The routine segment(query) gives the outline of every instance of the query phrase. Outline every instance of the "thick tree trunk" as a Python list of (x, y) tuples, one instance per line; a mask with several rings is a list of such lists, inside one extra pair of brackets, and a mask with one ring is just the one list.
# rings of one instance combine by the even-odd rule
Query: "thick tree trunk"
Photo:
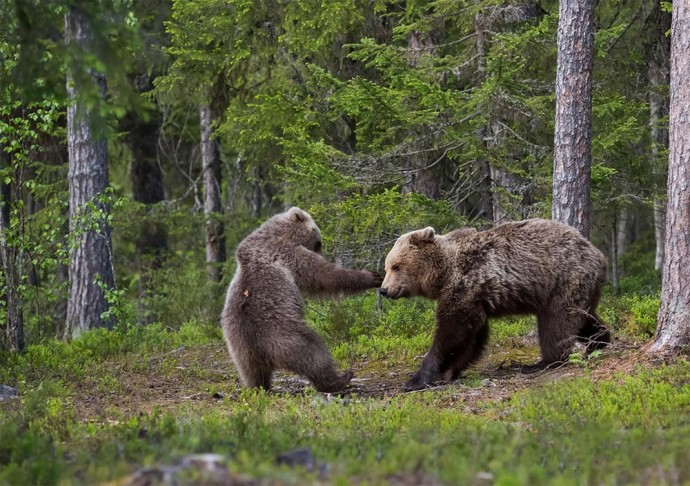
[(211, 106), (202, 106), (200, 111), (201, 147), (204, 188), (204, 212), (206, 223), (206, 254), (207, 272), (210, 280), (217, 283), (222, 279), (221, 265), (226, 259), (224, 232), (224, 226), (222, 218), (221, 193), (221, 173), (220, 152), (217, 142), (212, 138), (214, 114)]
[[(74, 242), (69, 271), (70, 286), (65, 331), (65, 338), (75, 337), (90, 328), (113, 325), (111, 321), (105, 321), (100, 317), (109, 308), (103, 289), (114, 288), (114, 278), (110, 229), (106, 220), (108, 208), (97, 202), (97, 197), (103, 194), (108, 184), (107, 140), (97, 128), (96, 122), (98, 114), (88, 107), (79, 97), (74, 83), (68, 78), (67, 91), (70, 100), (67, 111), (67, 126), (69, 161), (68, 181), (69, 189), (70, 232)], [(75, 7), (65, 16), (65, 34), (67, 42), (86, 48), (91, 39), (89, 20)], [(105, 78), (101, 74), (91, 73), (102, 95), (106, 91)]]
[(669, 142), (670, 153), (669, 157), (665, 251), (663, 267), (661, 305), (659, 310), (656, 337), (652, 350), (657, 351), (667, 350), (672, 351), (686, 348), (690, 343), (690, 266), (687, 259), (690, 254), (690, 192), (687, 187), (690, 183), (690, 82), (690, 4), (685, 1), (673, 2), (671, 50)]
[(558, 45), (556, 89), (556, 111), (554, 145), (553, 195), (552, 218), (577, 228), (585, 237), (589, 237), (590, 214), (591, 140), (592, 84), (594, 25), (594, 0), (562, 0), (559, 4)]

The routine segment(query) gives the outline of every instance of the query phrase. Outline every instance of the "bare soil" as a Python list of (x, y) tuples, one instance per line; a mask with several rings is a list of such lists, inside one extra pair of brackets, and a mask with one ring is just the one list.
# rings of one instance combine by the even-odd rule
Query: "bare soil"
[[(113, 422), (154, 411), (171, 412), (192, 406), (196, 408), (215, 407), (223, 400), (237, 397), (242, 389), (224, 344), (220, 343), (190, 348), (182, 347), (164, 354), (135, 360), (104, 363), (106, 370), (79, 384), (79, 389), (74, 399), (77, 415), (81, 420)], [(536, 362), (539, 355), (536, 343), (523, 341), (509, 346), (490, 346), (483, 359), (456, 382), (440, 385), (433, 389), (445, 391), (442, 405), (469, 413), (479, 413), (484, 402), (509, 400), (517, 391), (569, 377), (581, 376), (587, 373), (593, 380), (606, 380), (617, 374), (629, 374), (638, 367), (653, 365), (651, 355), (645, 352), (638, 343), (615, 341), (598, 358), (579, 363), (568, 363), (535, 373), (523, 373), (520, 366)], [(410, 363), (361, 360), (350, 364), (356, 375), (350, 386), (341, 396), (355, 396), (359, 398), (386, 399), (401, 394), (402, 386), (415, 370), (421, 357), (417, 357)], [(304, 393), (310, 386), (305, 379), (289, 373), (277, 372), (274, 378), (273, 393), (295, 395)]]

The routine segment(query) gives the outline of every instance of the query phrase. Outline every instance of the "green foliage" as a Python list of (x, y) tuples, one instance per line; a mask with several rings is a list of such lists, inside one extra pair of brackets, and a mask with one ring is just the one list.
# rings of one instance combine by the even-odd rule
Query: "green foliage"
[(599, 428), (602, 433), (640, 427), (652, 430), (688, 426), (687, 418), (683, 412), (690, 407), (690, 387), (687, 382), (688, 362), (680, 361), (676, 365), (645, 371), (639, 370), (633, 375), (620, 374), (596, 384), (588, 377), (568, 380), (563, 383), (550, 384), (540, 388), (516, 395), (513, 401), (518, 407), (515, 414), (515, 419), (537, 424), (539, 428), (549, 428), (557, 423), (564, 432), (571, 432), (584, 423)]
[(334, 198), (326, 202), (314, 203), (306, 207), (321, 229), (324, 243), (324, 252), (329, 258), (338, 260), (352, 266), (362, 266), (382, 272), (385, 256), (397, 238), (403, 233), (428, 226), (433, 226), (441, 234), (467, 224), (445, 201), (434, 201), (414, 193), (402, 194), (394, 188), (377, 193), (364, 194), (354, 193), (348, 197)]
[(220, 330), (217, 325), (189, 321), (180, 327), (179, 331), (174, 331), (159, 324), (152, 324), (148, 326), (132, 326), (125, 330), (113, 331), (101, 328), (86, 332), (78, 339), (68, 343), (55, 340), (28, 346), (25, 353), (0, 352), (0, 382), (7, 383), (39, 382), (43, 380), (58, 380), (64, 383), (72, 383), (88, 376), (107, 359), (126, 353), (145, 355), (156, 351), (167, 350), (181, 346), (205, 344), (220, 339)]
[(383, 301), (381, 310), (377, 310), (377, 296), (372, 293), (369, 295), (333, 301), (310, 301), (307, 307), (306, 317), (309, 324), (316, 328), (333, 348), (336, 359), (354, 359), (358, 358), (381, 359), (395, 359), (423, 354), (428, 346), (434, 326), (434, 304), (428, 300), (416, 299), (409, 301)]
[(642, 339), (647, 339), (654, 336), (657, 323), (657, 317), (660, 305), (660, 294), (642, 295), (636, 294), (626, 295), (621, 298), (621, 305), (628, 311), (625, 315), (623, 332)]
[(498, 341), (498, 342), (517, 337), (526, 335), (531, 331), (536, 329), (536, 319), (532, 316), (512, 316), (491, 320), (491, 331), (490, 338), (493, 342)]

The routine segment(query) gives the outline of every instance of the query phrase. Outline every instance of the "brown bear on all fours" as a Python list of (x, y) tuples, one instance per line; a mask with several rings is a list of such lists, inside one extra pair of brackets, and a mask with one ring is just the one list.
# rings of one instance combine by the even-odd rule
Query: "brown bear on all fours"
[(333, 392), (341, 390), (347, 386), (353, 376), (352, 372), (339, 373), (326, 346), (318, 334), (307, 326), (304, 319), (302, 292), (313, 295), (337, 295), (357, 292), (379, 287), (382, 277), (374, 272), (341, 268), (327, 261), (321, 253), (321, 233), (311, 216), (301, 209), (294, 207), (285, 212), (274, 216), (245, 238), (236, 248), (237, 270), (227, 292), (225, 305), (221, 315), (221, 326), (233, 361), (245, 386), (270, 389), (274, 369), (286, 369), (308, 378), (318, 391)]
[(380, 291), (382, 295), (392, 298), (423, 296), (437, 301), (436, 328), (432, 344), (419, 369), (405, 385), (404, 390), (421, 389), (436, 382), (453, 380), (480, 356), (489, 336), (488, 317), (529, 313), (537, 315), (541, 361), (529, 368), (539, 369), (567, 358), (576, 338), (587, 343), (587, 352), (603, 347), (610, 341), (610, 334), (595, 312), (606, 276), (606, 257), (574, 229), (564, 224), (550, 220), (534, 219), (503, 224), (488, 230), (460, 229), (443, 236), (437, 235), (431, 227), (402, 235), (387, 256), (385, 264), (386, 275)]

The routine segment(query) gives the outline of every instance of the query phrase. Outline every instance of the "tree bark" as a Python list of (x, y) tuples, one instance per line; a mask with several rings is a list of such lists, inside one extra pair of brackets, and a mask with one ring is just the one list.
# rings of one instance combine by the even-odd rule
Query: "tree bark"
[[(443, 175), (443, 161), (436, 163), (438, 152), (434, 150), (426, 150), (423, 142), (412, 149), (417, 151), (416, 155), (409, 156), (406, 164), (405, 179), (400, 190), (403, 194), (414, 193), (421, 194), (431, 199), (437, 200), (441, 198), (441, 190)], [(410, 67), (417, 68), (423, 54), (432, 52), (435, 46), (430, 34), (413, 31), (408, 35), (407, 63)], [(415, 131), (420, 140), (424, 140), (426, 134), (423, 128)]]
[(585, 237), (589, 237), (590, 215), (591, 139), (592, 83), (594, 27), (594, 0), (562, 0), (559, 4), (559, 17), (557, 41), (556, 115), (555, 122), (552, 218), (577, 228)]
[(618, 291), (619, 287), (619, 268), (618, 264), (619, 248), (618, 230), (620, 226), (620, 221), (614, 216), (611, 228), (611, 239), (610, 272), (611, 272), (610, 276), (611, 284), (615, 291)]
[(690, 3), (683, 1), (673, 2), (671, 50), (669, 141), (670, 152), (669, 156), (665, 250), (663, 266), (661, 303), (658, 316), (656, 338), (651, 350), (656, 351), (677, 351), (690, 345), (690, 268), (687, 258), (690, 253), (690, 163), (690, 85), (687, 81), (690, 77)]
[(220, 152), (217, 142), (212, 138), (214, 115), (212, 107), (208, 105), (200, 108), (201, 149), (204, 187), (204, 212), (206, 223), (206, 254), (207, 272), (209, 279), (217, 284), (222, 279), (221, 265), (226, 259), (224, 232), (224, 226), (222, 218), (221, 193), (221, 173)]
[[(4, 325), (4, 336), (1, 342), (10, 350), (17, 351), (23, 349), (25, 345), (24, 336), (24, 327), (22, 297), (20, 290), (20, 278), (23, 265), (23, 253), (15, 247), (9, 245), (7, 239), (7, 232), (10, 226), (11, 187), (3, 181), (0, 196), (0, 264), (4, 278), (0, 284), (3, 288), (2, 296), (4, 301), (4, 308), (6, 317)], [(4, 159), (9, 157), (3, 151), (0, 156)], [(7, 166), (11, 163), (8, 159)]]
[[(103, 289), (114, 288), (114, 277), (110, 229), (107, 220), (108, 208), (97, 201), (98, 196), (103, 194), (108, 184), (107, 142), (102, 130), (97, 129), (98, 113), (87, 105), (80, 97), (71, 71), (68, 75), (67, 89), (69, 100), (67, 111), (67, 126), (69, 161), (68, 177), (69, 194), (70, 231), (74, 246), (72, 251), (69, 272), (70, 285), (65, 332), (65, 338), (76, 337), (84, 331), (92, 328), (112, 325), (112, 321), (102, 319), (102, 315), (109, 307)], [(79, 10), (73, 7), (65, 16), (65, 33), (66, 41), (86, 50), (91, 38), (89, 19)], [(106, 85), (103, 74), (92, 72), (91, 75), (101, 94), (105, 95)], [(89, 209), (92, 203), (98, 210), (93, 212)]]
[(617, 222), (616, 220), (617, 229), (615, 233), (616, 240), (617, 256), (620, 256), (626, 253), (628, 245), (630, 241), (630, 230), (629, 232), (630, 224), (629, 222), (630, 218), (630, 211), (628, 207), (621, 207), (618, 213)]

